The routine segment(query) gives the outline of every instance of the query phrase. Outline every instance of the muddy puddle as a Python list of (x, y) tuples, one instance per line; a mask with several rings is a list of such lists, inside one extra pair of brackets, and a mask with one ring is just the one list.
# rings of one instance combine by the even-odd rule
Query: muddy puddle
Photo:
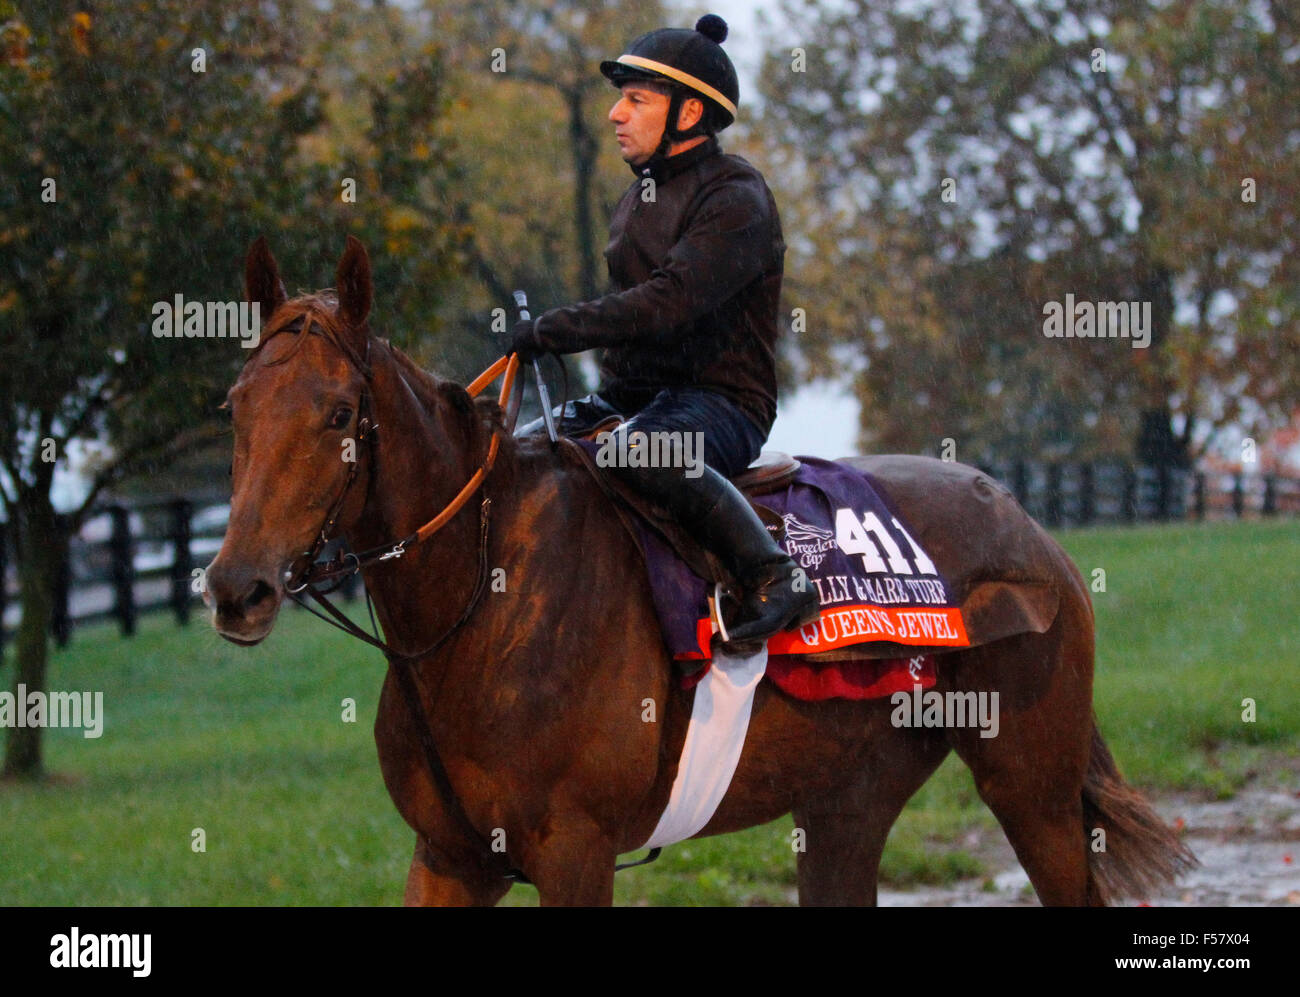
[[(1243, 789), (1233, 799), (1209, 802), (1190, 795), (1170, 794), (1154, 799), (1157, 811), (1169, 822), (1183, 828), (1184, 839), (1202, 864), (1175, 887), (1159, 895), (1123, 901), (1123, 905), (1182, 906), (1300, 906), (1300, 781), (1289, 787)], [(988, 870), (998, 870), (986, 878), (967, 880), (941, 887), (880, 891), (880, 906), (1038, 906), (1038, 901), (1003, 834), (996, 830), (972, 832), (962, 843), (967, 850), (980, 857)]]

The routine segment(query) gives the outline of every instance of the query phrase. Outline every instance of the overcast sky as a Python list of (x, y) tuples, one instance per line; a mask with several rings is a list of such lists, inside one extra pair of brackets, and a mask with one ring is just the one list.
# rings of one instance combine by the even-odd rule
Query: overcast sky
[[(854, 442), (858, 432), (859, 405), (843, 387), (819, 382), (792, 394), (781, 394), (778, 405), (778, 417), (769, 438), (769, 448), (835, 459), (856, 453)], [(773, 10), (772, 4), (748, 2), (744, 0), (707, 0), (707, 6), (683, 8), (687, 12), (681, 26), (690, 26), (705, 13), (716, 13), (728, 22), (729, 34), (724, 46), (736, 67), (740, 86), (742, 116), (747, 103), (752, 102), (757, 92), (756, 80), (762, 50), (757, 21), (758, 10)]]

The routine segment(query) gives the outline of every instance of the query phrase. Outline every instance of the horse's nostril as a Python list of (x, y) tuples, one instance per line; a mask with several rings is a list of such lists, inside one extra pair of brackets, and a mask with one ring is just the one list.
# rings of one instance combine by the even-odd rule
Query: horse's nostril
[(254, 609), (273, 595), (274, 591), (271, 586), (259, 579), (253, 586), (246, 598), (244, 602), (245, 609)]

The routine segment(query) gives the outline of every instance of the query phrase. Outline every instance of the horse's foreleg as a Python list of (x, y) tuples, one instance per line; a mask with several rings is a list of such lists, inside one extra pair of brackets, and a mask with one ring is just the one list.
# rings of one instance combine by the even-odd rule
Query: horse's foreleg
[(511, 881), (504, 878), (499, 871), (475, 866), (456, 867), (434, 860), (430, 855), (423, 836), (418, 836), (414, 855), (409, 869), (404, 898), (405, 906), (492, 906), (510, 889)]
[(537, 888), (541, 906), (612, 906), (616, 854), (613, 844), (593, 822), (582, 820), (552, 824), (545, 834), (530, 835), (524, 849), (522, 868)]

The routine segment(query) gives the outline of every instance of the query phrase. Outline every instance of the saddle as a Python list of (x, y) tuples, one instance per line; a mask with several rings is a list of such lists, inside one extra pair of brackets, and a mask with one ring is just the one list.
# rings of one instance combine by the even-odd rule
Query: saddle
[[(727, 587), (736, 587), (737, 583), (721, 560), (697, 543), (670, 513), (613, 475), (599, 473), (592, 452), (600, 435), (611, 431), (626, 420), (619, 416), (611, 416), (590, 429), (561, 439), (562, 451), (568, 458), (585, 467), (608, 496), (629, 533), (635, 538), (645, 558), (648, 539), (645, 532), (647, 527), (659, 536), (692, 573), (700, 577)], [(785, 539), (785, 525), (780, 515), (756, 501), (756, 497), (782, 490), (794, 482), (801, 464), (795, 457), (779, 451), (762, 451), (744, 472), (728, 479), (750, 501), (750, 505), (779, 545)]]
[[(733, 586), (736, 581), (718, 558), (695, 542), (673, 517), (662, 508), (611, 475), (598, 473), (589, 451), (573, 441), (577, 439), (593, 445), (600, 435), (612, 431), (626, 420), (617, 415), (609, 417), (587, 431), (575, 434), (567, 440), (571, 455), (587, 466), (602, 489), (614, 500), (613, 505), (634, 537), (640, 537), (642, 527), (647, 524), (660, 534), (692, 572), (714, 583)], [(750, 505), (779, 545), (784, 539), (785, 529), (781, 516), (753, 499), (758, 496), (778, 491), (793, 483), (801, 464), (796, 458), (783, 452), (763, 450), (744, 472), (728, 479), (749, 501)]]

